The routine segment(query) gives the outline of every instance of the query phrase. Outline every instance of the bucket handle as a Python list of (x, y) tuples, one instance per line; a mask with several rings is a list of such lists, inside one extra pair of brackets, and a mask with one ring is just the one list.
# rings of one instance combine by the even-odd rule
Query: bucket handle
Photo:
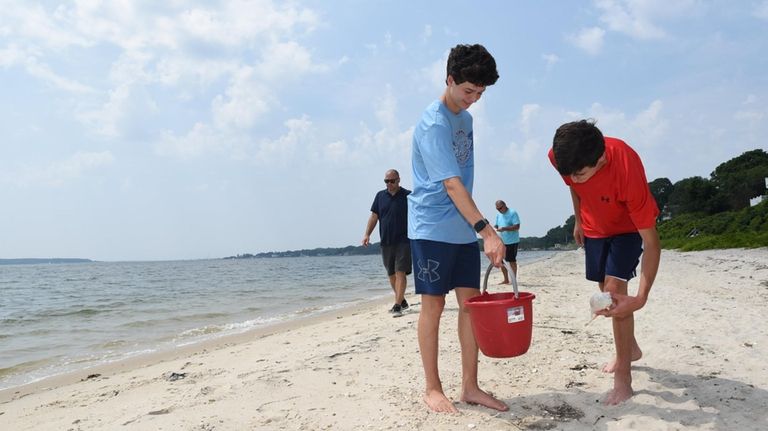
[[(502, 263), (507, 270), (511, 282), (514, 290), (515, 299), (519, 299), (519, 294), (517, 282), (515, 274), (508, 262), (502, 260)], [(482, 293), (486, 293), (488, 280), (491, 271), (494, 267), (493, 263), (490, 263), (485, 273), (483, 284)]]

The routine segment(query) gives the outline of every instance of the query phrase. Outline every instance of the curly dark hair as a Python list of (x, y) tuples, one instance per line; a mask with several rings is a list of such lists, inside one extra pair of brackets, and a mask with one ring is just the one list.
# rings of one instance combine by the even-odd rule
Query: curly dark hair
[(447, 76), (452, 76), (456, 84), (460, 84), (467, 81), (475, 85), (482, 86), (489, 86), (495, 84), (499, 77), (496, 67), (496, 62), (492, 55), (487, 51), (485, 47), (479, 44), (469, 45), (462, 45), (460, 44), (451, 49), (447, 63)]
[(603, 134), (595, 125), (595, 120), (581, 120), (560, 125), (555, 134), (552, 147), (558, 172), (564, 176), (571, 175), (587, 167), (593, 167), (597, 165), (598, 160), (603, 154), (605, 150), (605, 144)]

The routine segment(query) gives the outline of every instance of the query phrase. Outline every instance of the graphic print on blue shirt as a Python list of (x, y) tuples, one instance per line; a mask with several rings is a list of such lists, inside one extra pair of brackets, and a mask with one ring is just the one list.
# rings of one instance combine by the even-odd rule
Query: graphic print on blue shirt
[(453, 146), (456, 158), (460, 168), (465, 168), (473, 152), (473, 133), (471, 130), (468, 134), (463, 130), (457, 130), (454, 137)]

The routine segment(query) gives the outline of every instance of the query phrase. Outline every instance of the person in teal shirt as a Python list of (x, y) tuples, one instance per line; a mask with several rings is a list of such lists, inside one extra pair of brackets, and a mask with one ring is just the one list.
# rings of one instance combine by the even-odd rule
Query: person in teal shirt
[[(517, 262), (516, 260), (520, 238), (519, 237), (520, 222), (518, 214), (514, 209), (510, 209), (503, 200), (498, 200), (495, 204), (497, 211), (496, 220), (494, 226), (506, 247), (505, 256), (505, 260), (509, 263), (516, 279), (517, 276)], [(510, 284), (507, 268), (502, 267), (504, 279), (501, 284)]]

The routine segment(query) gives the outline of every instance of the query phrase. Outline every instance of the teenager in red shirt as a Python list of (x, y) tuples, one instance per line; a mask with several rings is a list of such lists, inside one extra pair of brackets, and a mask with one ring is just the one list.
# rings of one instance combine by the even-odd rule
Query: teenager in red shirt
[[(659, 266), (660, 256), (660, 243), (655, 224), (659, 211), (648, 186), (642, 162), (636, 152), (621, 140), (604, 136), (592, 122), (582, 120), (561, 125), (556, 132), (549, 155), (550, 161), (570, 188), (575, 216), (574, 238), (577, 244), (585, 247), (586, 263), (586, 279), (598, 282), (601, 291), (610, 292), (614, 303), (609, 309), (598, 313), (612, 318), (616, 357), (603, 367), (603, 372), (614, 372), (614, 386), (603, 402), (609, 405), (619, 404), (632, 396), (631, 362), (640, 359), (642, 354), (634, 335), (634, 313), (645, 305)], [(627, 295), (628, 282), (634, 275), (642, 254), (642, 261), (637, 296)]]

